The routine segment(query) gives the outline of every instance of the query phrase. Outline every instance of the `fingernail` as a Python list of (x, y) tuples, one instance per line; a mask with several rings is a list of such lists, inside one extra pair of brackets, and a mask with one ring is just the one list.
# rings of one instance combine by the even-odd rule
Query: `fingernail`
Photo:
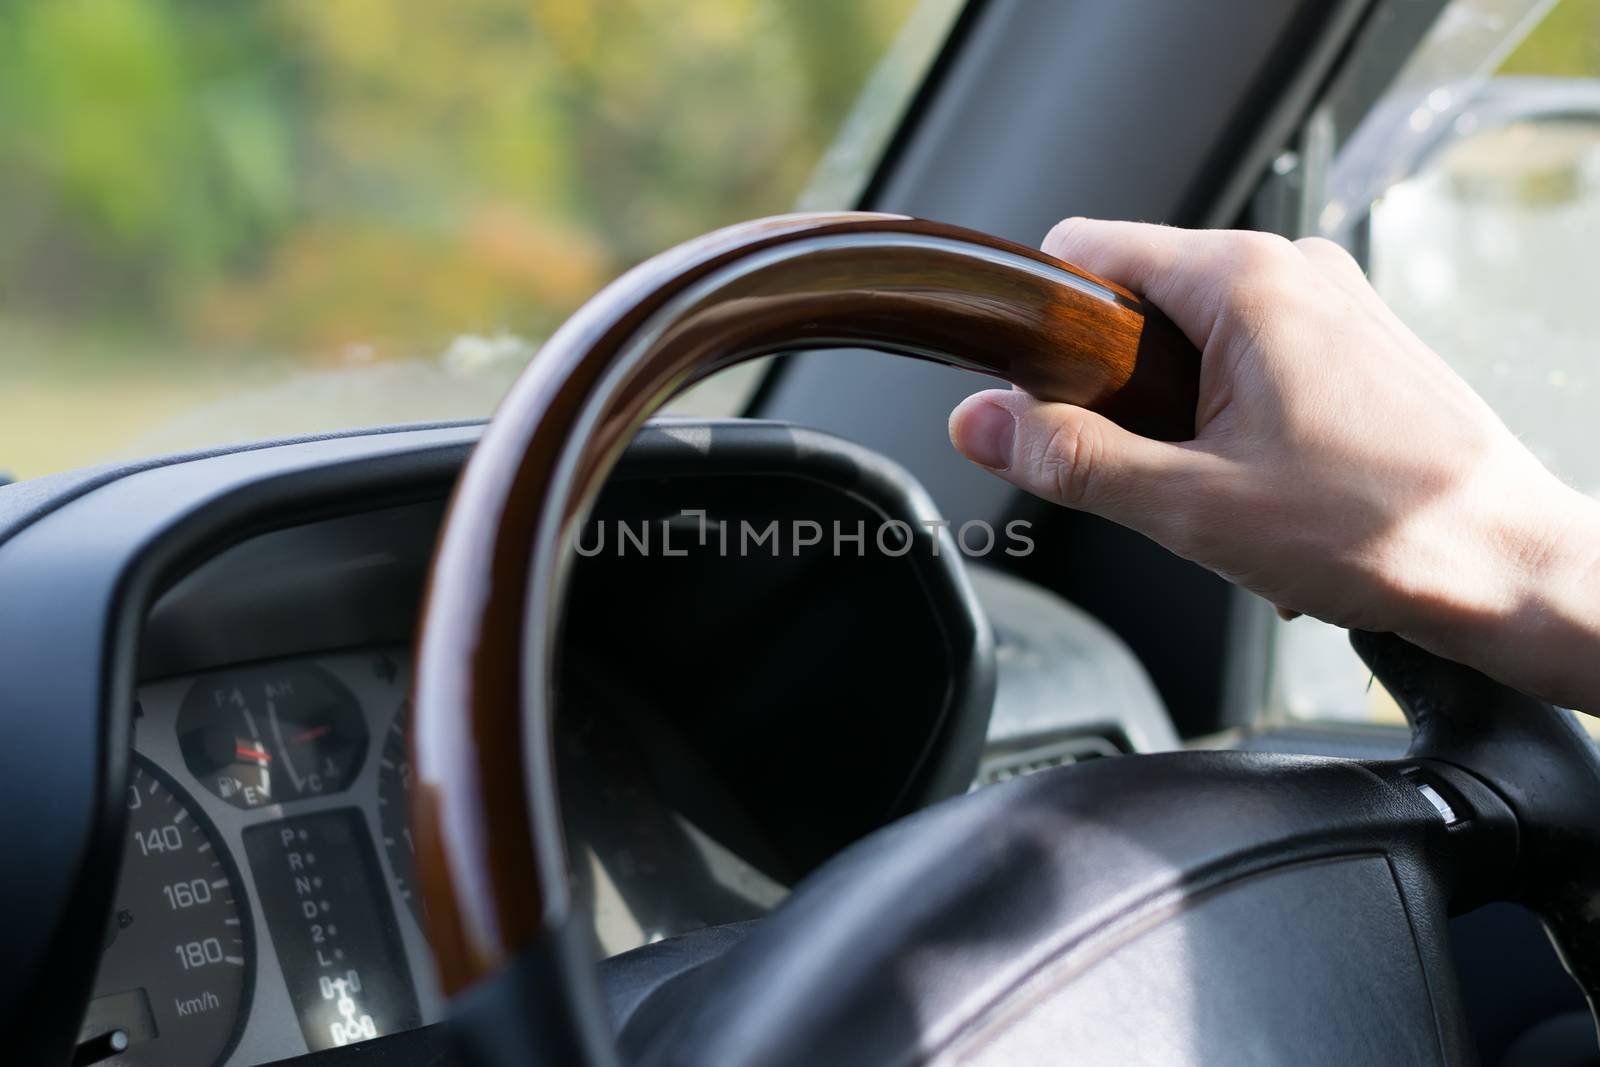
[(998, 405), (984, 401), (977, 404), (958, 421), (956, 447), (973, 462), (997, 471), (1007, 470), (1011, 463), (1015, 421), (1010, 411)]

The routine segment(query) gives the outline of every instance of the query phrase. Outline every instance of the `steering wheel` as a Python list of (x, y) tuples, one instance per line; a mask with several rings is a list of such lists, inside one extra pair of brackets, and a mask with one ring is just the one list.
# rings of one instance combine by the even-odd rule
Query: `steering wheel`
[(1600, 760), (1573, 716), (1384, 634), (1352, 634), (1356, 649), (1407, 710), (1413, 742), (1405, 759), (1374, 762), (1200, 750), (1102, 760), (1032, 776), (949, 800), (872, 834), (817, 870), (737, 944), (660, 988), (617, 1036), (606, 1019), (570, 885), (550, 746), (555, 655), (574, 534), (630, 436), (669, 396), (738, 360), (796, 348), (867, 347), (991, 373), (1044, 398), (1087, 405), (1142, 433), (1174, 440), (1192, 437), (1200, 357), (1171, 323), (1127, 291), (1032, 250), (947, 226), (890, 215), (846, 213), (774, 217), (718, 231), (653, 258), (606, 287), (541, 347), (492, 420), (457, 485), (433, 565), (420, 638), (413, 726), (416, 848), (433, 949), (463, 1055), (479, 1064), (904, 1064), (929, 1062), (1454, 1063), (1472, 1060), (1444, 927), (1448, 916), (1499, 898), (1537, 912), (1593, 1005), (1600, 980)]

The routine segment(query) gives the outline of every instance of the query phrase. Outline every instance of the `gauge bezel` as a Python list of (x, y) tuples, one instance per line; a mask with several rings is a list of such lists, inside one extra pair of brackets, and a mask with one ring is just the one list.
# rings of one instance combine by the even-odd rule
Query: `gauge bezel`
[[(361, 777), (375, 743), (361, 699), (343, 678), (326, 668), (318, 657), (285, 657), (228, 666), (192, 675), (173, 721), (180, 758), (187, 774), (200, 788), (223, 803), (243, 811), (266, 810), (311, 799), (347, 794)], [(291, 672), (300, 672), (306, 679), (331, 691), (320, 728), (342, 731), (336, 735), (348, 745), (350, 757), (335, 783), (318, 791), (297, 786), (287, 744), (279, 733), (283, 712), (274, 712), (268, 681), (294, 677)], [(232, 794), (222, 793), (216, 778), (225, 767), (201, 770), (195, 761), (205, 755), (206, 732), (222, 722), (218, 717), (233, 712), (232, 704), (213, 706), (202, 697), (206, 688), (224, 689), (233, 686), (241, 713), (263, 718), (274, 735), (255, 738), (266, 758), (274, 761), (273, 769), (260, 762), (261, 777), (272, 782), (263, 800), (249, 802), (249, 790), (239, 778), (240, 788)], [(258, 694), (262, 698), (258, 706), (250, 703)], [(286, 768), (280, 782), (278, 766)], [(226, 767), (241, 766), (237, 759)], [(317, 776), (309, 771), (307, 779)]]

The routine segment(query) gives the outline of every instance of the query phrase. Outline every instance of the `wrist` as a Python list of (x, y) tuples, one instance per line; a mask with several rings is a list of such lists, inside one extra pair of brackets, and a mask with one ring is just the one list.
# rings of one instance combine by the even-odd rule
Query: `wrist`
[(1502, 543), (1505, 547), (1502, 591), (1492, 609), (1474, 627), (1468, 655), (1458, 657), (1502, 681), (1563, 706), (1595, 707), (1600, 695), (1600, 503), (1552, 479), (1549, 489), (1514, 520)]

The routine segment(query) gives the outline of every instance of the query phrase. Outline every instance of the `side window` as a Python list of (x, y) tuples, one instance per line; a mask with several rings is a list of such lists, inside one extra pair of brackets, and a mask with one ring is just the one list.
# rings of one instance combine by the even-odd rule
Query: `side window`
[[(1372, 283), (1403, 321), (1455, 367), (1547, 465), (1574, 486), (1600, 496), (1600, 0), (1544, 1), (1460, 0), (1446, 5), (1391, 83), (1330, 153), (1315, 196), (1308, 196), (1302, 229), (1338, 240), (1363, 260)], [(1398, 710), (1349, 649), (1343, 632), (1306, 619), (1275, 626), (1272, 685), (1277, 710), (1302, 717), (1398, 721)]]

